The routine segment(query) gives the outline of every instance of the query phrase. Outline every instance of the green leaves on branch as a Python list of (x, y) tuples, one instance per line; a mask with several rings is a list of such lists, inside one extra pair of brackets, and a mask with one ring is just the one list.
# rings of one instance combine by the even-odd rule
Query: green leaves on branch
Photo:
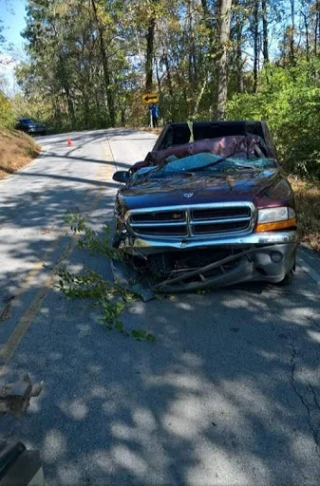
[[(98, 273), (87, 267), (82, 273), (75, 274), (60, 266), (55, 270), (58, 280), (56, 286), (68, 299), (92, 299), (95, 306), (101, 309), (101, 314), (98, 319), (98, 322), (106, 326), (108, 330), (116, 330), (121, 334), (132, 338), (138, 341), (147, 341), (154, 342), (155, 338), (149, 331), (141, 329), (126, 330), (120, 318), (122, 313), (137, 297), (123, 288), (116, 282), (112, 283), (107, 281)], [(109, 241), (110, 241), (109, 229), (106, 224), (103, 228), (103, 235), (99, 237), (98, 233), (87, 227), (85, 217), (78, 213), (74, 212), (67, 212), (66, 221), (74, 234), (83, 234), (83, 237), (79, 240), (78, 247), (81, 249), (89, 250), (91, 254), (99, 254), (109, 259), (114, 257), (118, 257), (117, 251), (110, 247)]]
[(76, 212), (70, 211), (69, 210), (66, 214), (65, 221), (67, 225), (69, 225), (70, 229), (72, 230), (74, 234), (79, 233), (80, 233), (86, 230), (86, 221), (85, 217), (80, 214)]
[(78, 213), (74, 212), (68, 212), (65, 219), (66, 222), (70, 227), (74, 234), (82, 233), (83, 235), (79, 241), (78, 246), (81, 249), (88, 249), (91, 254), (99, 254), (112, 259), (120, 259), (121, 255), (118, 251), (110, 246), (110, 230), (108, 225), (104, 225), (102, 229), (103, 233), (101, 237), (99, 237), (98, 233), (90, 228), (86, 224), (86, 220), (84, 216)]
[(155, 342), (155, 338), (153, 334), (146, 330), (142, 329), (134, 329), (129, 331), (124, 328), (124, 324), (119, 318), (122, 313), (126, 307), (126, 302), (122, 301), (112, 302), (109, 300), (102, 300), (101, 303), (102, 309), (102, 313), (98, 320), (100, 324), (106, 325), (108, 330), (117, 330), (121, 334), (127, 337), (130, 337), (138, 341), (146, 341)]
[(96, 299), (103, 299), (111, 288), (110, 284), (103, 279), (99, 274), (88, 268), (85, 273), (79, 274), (74, 274), (68, 271), (64, 267), (60, 267), (56, 270), (56, 274), (60, 278), (57, 287), (69, 298), (78, 298), (85, 299), (89, 298)]

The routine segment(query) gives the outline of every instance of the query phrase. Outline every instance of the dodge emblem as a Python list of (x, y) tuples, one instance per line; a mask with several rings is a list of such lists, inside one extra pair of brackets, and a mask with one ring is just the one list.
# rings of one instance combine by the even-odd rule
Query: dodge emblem
[(185, 193), (182, 195), (186, 198), (190, 198), (193, 197), (194, 193), (190, 192), (192, 193)]

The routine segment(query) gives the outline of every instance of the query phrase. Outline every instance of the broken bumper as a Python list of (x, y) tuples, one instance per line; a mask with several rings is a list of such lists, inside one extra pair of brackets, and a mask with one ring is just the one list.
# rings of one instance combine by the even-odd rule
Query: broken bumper
[(284, 232), (274, 232), (255, 234), (255, 233), (242, 237), (210, 240), (164, 241), (135, 238), (127, 247), (125, 240), (119, 248), (132, 255), (141, 256), (147, 256), (157, 253), (172, 251), (194, 250), (206, 248), (212, 250), (213, 256), (217, 250), (230, 249), (230, 255), (226, 258), (216, 261), (209, 265), (204, 266), (163, 281), (152, 287), (159, 292), (180, 292), (191, 291), (204, 288), (214, 288), (227, 286), (250, 281), (264, 281), (275, 283), (282, 281), (285, 277), (295, 266), (295, 262), (298, 240), (297, 231), (288, 231)]
[[(207, 288), (219, 288), (246, 282), (263, 281), (274, 283), (281, 282), (285, 277), (295, 266), (296, 244), (287, 244), (279, 245), (275, 245), (250, 249), (230, 259), (228, 263), (233, 261), (237, 264), (234, 268), (225, 270), (223, 262), (215, 262), (211, 268), (206, 267), (197, 269), (197, 274), (186, 274), (182, 277), (167, 280), (162, 282), (153, 288), (159, 292), (184, 292)], [(211, 271), (215, 268), (221, 269), (221, 273), (213, 276), (207, 276), (206, 273)]]

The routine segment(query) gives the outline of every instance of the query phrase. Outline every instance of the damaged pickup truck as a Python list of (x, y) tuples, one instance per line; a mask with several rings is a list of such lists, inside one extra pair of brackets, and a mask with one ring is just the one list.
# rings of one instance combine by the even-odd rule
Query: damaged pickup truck
[(126, 185), (117, 192), (115, 211), (116, 226), (113, 245), (126, 255), (135, 270), (149, 276), (152, 288), (158, 292), (174, 292), (189, 291), (209, 287), (221, 287), (251, 281), (264, 281), (274, 283), (288, 283), (293, 276), (298, 242), (295, 206), (293, 192), (277, 160), (274, 146), (266, 124), (262, 122), (237, 121), (233, 122), (220, 122), (171, 123), (164, 128), (153, 149), (143, 162), (136, 163), (127, 171), (119, 171), (114, 174), (113, 179)]

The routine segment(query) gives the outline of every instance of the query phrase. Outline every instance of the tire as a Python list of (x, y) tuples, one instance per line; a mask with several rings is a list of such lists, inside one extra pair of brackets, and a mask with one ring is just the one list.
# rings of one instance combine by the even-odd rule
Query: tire
[(279, 286), (288, 286), (292, 284), (294, 279), (294, 271), (292, 268), (286, 275), (283, 280), (278, 283)]
[(112, 240), (111, 244), (112, 248), (118, 249), (120, 245), (122, 239), (121, 238), (118, 233), (115, 233), (112, 238)]

